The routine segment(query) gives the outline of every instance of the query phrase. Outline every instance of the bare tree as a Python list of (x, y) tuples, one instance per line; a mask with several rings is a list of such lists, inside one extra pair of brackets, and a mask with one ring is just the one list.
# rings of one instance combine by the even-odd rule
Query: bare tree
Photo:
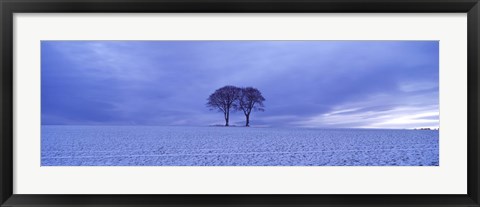
[(235, 105), (235, 109), (243, 112), (246, 118), (246, 127), (249, 127), (250, 117), (250, 115), (253, 110), (258, 111), (264, 111), (264, 106), (263, 101), (265, 101), (265, 99), (262, 95), (260, 91), (258, 89), (251, 87), (247, 87), (245, 88), (241, 88), (237, 101), (237, 104)]
[(234, 86), (225, 86), (219, 89), (218, 89), (212, 94), (208, 97), (207, 101), (207, 107), (208, 107), (212, 110), (218, 109), (217, 110), (224, 113), (225, 122), (225, 126), (229, 126), (229, 122), (230, 110), (232, 107), (235, 108), (235, 103), (239, 96), (240, 90), (240, 89)]

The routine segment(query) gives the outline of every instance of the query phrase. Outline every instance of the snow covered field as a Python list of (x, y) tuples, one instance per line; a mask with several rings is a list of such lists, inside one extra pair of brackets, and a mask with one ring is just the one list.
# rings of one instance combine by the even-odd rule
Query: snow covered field
[(291, 128), (255, 128), (233, 127), (168, 127), (146, 126), (42, 126), (41, 159), (42, 166), (197, 166), (391, 166), (395, 165), (406, 166), (439, 166), (439, 136), (438, 131), (419, 130), (378, 130), (356, 129), (313, 129)]

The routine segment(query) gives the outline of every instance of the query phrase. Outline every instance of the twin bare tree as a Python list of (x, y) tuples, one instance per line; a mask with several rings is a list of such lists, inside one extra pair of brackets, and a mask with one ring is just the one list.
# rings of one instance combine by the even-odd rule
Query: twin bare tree
[(223, 112), (225, 120), (225, 126), (229, 126), (230, 109), (237, 111), (242, 111), (246, 118), (246, 122), (245, 126), (249, 127), (250, 117), (251, 111), (264, 111), (264, 107), (263, 102), (265, 99), (262, 95), (260, 91), (256, 88), (250, 87), (241, 88), (233, 86), (225, 86), (219, 89), (218, 89), (208, 97), (207, 107), (213, 110), (217, 109), (219, 112)]

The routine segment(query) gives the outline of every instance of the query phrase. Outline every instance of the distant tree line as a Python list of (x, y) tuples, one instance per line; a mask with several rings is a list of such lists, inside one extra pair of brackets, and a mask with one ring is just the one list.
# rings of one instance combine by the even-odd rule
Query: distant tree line
[(414, 128), (414, 130), (439, 130), (439, 128)]
[(232, 86), (228, 85), (218, 89), (208, 97), (207, 102), (207, 107), (213, 110), (217, 110), (223, 113), (225, 121), (225, 126), (229, 126), (230, 110), (237, 111), (241, 111), (245, 115), (246, 121), (245, 126), (249, 128), (250, 120), (250, 116), (253, 111), (264, 111), (264, 106), (263, 102), (266, 100), (258, 89), (251, 87), (240, 87)]

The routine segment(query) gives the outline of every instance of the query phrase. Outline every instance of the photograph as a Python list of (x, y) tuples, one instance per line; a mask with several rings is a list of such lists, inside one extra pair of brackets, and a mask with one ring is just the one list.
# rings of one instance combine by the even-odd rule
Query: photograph
[(439, 152), (440, 111), (439, 106), (439, 41), (409, 40), (42, 40), (41, 47), (41, 167), (60, 166), (433, 166), (440, 167)]

